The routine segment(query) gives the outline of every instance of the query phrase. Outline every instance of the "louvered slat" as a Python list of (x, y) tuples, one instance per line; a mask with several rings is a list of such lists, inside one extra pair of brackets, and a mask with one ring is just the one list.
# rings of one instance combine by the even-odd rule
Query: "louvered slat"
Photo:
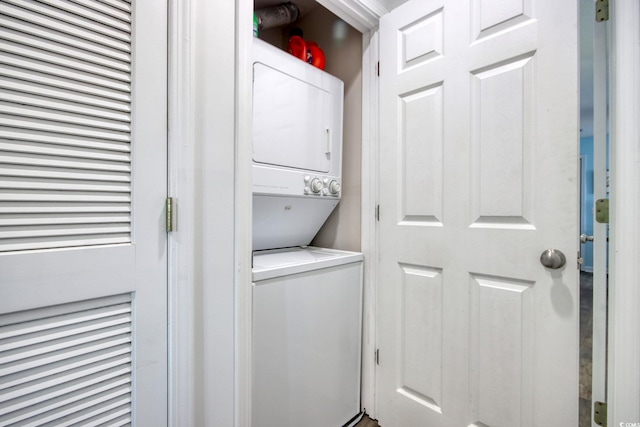
[(98, 11), (104, 14), (109, 15), (117, 19), (130, 24), (131, 22), (131, 13), (130, 4), (122, 2), (108, 2), (92, 0), (81, 0), (72, 2), (84, 6), (88, 9)]
[[(109, 78), (118, 81), (128, 82), (130, 74), (129, 70), (123, 71), (116, 70), (103, 66), (97, 65), (86, 60), (94, 58), (88, 57), (80, 59), (64, 55), (49, 52), (54, 49), (50, 43), (36, 43), (40, 40), (34, 37), (11, 37), (14, 39), (18, 38), (18, 42), (12, 42), (9, 38), (14, 32), (5, 28), (2, 32), (2, 36), (3, 40), (0, 40), (0, 50), (15, 57), (22, 58), (26, 58), (52, 66), (48, 69), (67, 70), (70, 72), (75, 72), (77, 76), (84, 73), (102, 77), (105, 83)], [(71, 49), (67, 47), (61, 47), (60, 50), (68, 53)], [(76, 56), (80, 56), (75, 49)], [(15, 60), (14, 65), (19, 62)], [(7, 63), (11, 63), (8, 58)], [(62, 74), (62, 70), (58, 73)]]
[[(84, 147), (65, 147), (32, 143), (23, 141), (19, 142), (11, 141), (0, 141), (0, 150), (18, 153), (27, 153), (41, 155), (61, 157), (68, 157), (86, 159), (90, 159), (128, 163), (130, 161), (128, 152), (118, 152), (103, 150), (97, 150)], [(110, 146), (114, 148), (121, 148), (115, 145)]]
[(0, 251), (13, 251), (122, 243), (131, 242), (131, 4), (122, 0), (97, 1), (43, 0), (0, 0)]
[[(88, 17), (75, 14), (40, 2), (25, 0), (3, 0), (3, 3), (7, 3), (15, 5), (36, 15), (37, 19), (41, 19), (39, 15), (45, 16), (46, 23), (45, 26), (55, 29), (58, 22), (69, 24), (73, 28), (78, 28), (87, 30), (95, 33), (95, 38), (102, 36), (109, 41), (104, 44), (109, 44), (111, 39), (123, 41), (130, 43), (130, 31), (123, 29), (117, 29), (111, 26), (107, 16), (95, 13)], [(65, 2), (59, 2), (63, 7)], [(73, 35), (73, 30), (69, 32)]]
[(98, 425), (109, 421), (129, 423), (131, 408), (131, 323), (132, 317), (130, 295), (121, 296), (58, 306), (53, 314), (48, 308), (0, 316), (0, 398), (0, 425), (35, 426), (49, 423), (57, 426), (79, 424), (85, 425)]
[(26, 131), (33, 130), (50, 134), (66, 135), (79, 136), (102, 140), (109, 140), (123, 142), (129, 141), (130, 136), (128, 132), (120, 132), (80, 125), (49, 120), (45, 116), (41, 119), (37, 119), (25, 116), (13, 116), (0, 113), (0, 126), (26, 130)]
[[(67, 64), (74, 65), (72, 61), (77, 60), (84, 61), (91, 64), (95, 64), (116, 69), (127, 73), (119, 78), (127, 81), (127, 76), (130, 71), (129, 59), (127, 55), (123, 55), (124, 60), (120, 60), (106, 56), (104, 49), (101, 52), (93, 53), (90, 45), (79, 46), (67, 45), (62, 42), (73, 42), (69, 36), (66, 40), (60, 36), (61, 42), (45, 39), (42, 38), (50, 36), (53, 31), (46, 32), (42, 31), (35, 35), (27, 34), (19, 30), (11, 30), (8, 25), (12, 21), (4, 20), (0, 20), (0, 25), (5, 25), (5, 30), (3, 34), (3, 38), (18, 45), (36, 48), (35, 54), (47, 55), (37, 57), (48, 62), (59, 62), (63, 61)], [(65, 56), (71, 59), (65, 60)], [(55, 61), (51, 58), (59, 58)], [(52, 51), (54, 55), (49, 54)]]
[[(37, 107), (53, 111), (80, 114), (91, 117), (99, 118), (116, 121), (122, 126), (122, 122), (128, 123), (129, 117), (128, 112), (113, 111), (113, 110), (85, 104), (80, 104), (62, 99), (53, 99), (47, 96), (41, 96), (41, 92), (29, 93), (24, 93), (0, 89), (0, 98), (6, 102), (15, 105)], [(13, 88), (17, 88), (14, 83)]]
[(0, 202), (0, 213), (5, 214), (21, 214), (25, 213), (32, 214), (40, 213), (38, 214), (49, 213), (53, 214), (64, 213), (87, 213), (91, 214), (98, 213), (111, 212), (115, 213), (130, 212), (130, 207), (128, 203), (114, 204), (105, 204), (95, 203), (90, 205), (74, 203), (50, 203), (45, 207), (41, 207), (39, 204), (26, 202), (16, 206), (10, 203), (4, 202)]
[[(39, 0), (40, 3), (48, 4), (53, 7), (59, 10), (63, 10), (69, 13), (86, 19), (92, 21), (100, 22), (101, 25), (108, 26), (112, 28), (116, 28), (126, 33), (130, 33), (131, 29), (130, 22), (130, 13), (120, 13), (117, 9), (109, 8), (105, 5), (95, 1), (87, 0), (83, 2), (75, 2), (67, 0)], [(113, 14), (119, 15), (116, 19)], [(107, 11), (110, 13), (103, 13)]]
[[(96, 79), (86, 78), (89, 82), (79, 81), (77, 78), (73, 80), (71, 73), (57, 72), (57, 69), (44, 65), (39, 69), (21, 58), (15, 58), (10, 55), (0, 56), (0, 76), (4, 76), (12, 79), (5, 87), (17, 90), (20, 84), (25, 82), (44, 85), (48, 91), (63, 90), (76, 92), (85, 96), (78, 98), (78, 102), (85, 103), (89, 103), (93, 99), (98, 99), (105, 103), (112, 100), (130, 103), (129, 86), (121, 83), (110, 85), (115, 87), (102, 88), (98, 83), (105, 83)], [(27, 66), (33, 68), (27, 71), (19, 66)], [(17, 66), (11, 65), (13, 61)]]
[[(129, 144), (125, 142), (97, 140), (81, 136), (65, 135), (59, 135), (38, 131), (32, 129), (28, 130), (22, 129), (4, 129), (0, 128), (0, 141), (6, 142), (10, 140), (62, 145), (74, 146), (128, 152), (130, 148)], [(52, 147), (46, 146), (47, 149), (54, 149), (57, 147)]]
[[(126, 133), (121, 140), (128, 141), (128, 136), (130, 129), (128, 122), (119, 121), (93, 117), (86, 114), (73, 113), (56, 109), (37, 107), (32, 105), (18, 104), (14, 102), (0, 102), (0, 113), (10, 116), (18, 117), (27, 119), (32, 118), (38, 119), (49, 122), (54, 122), (71, 124), (93, 129), (103, 129)], [(29, 122), (22, 124), (18, 124), (14, 122), (12, 126), (19, 127), (29, 126)], [(83, 135), (88, 132), (82, 131)]]
[[(125, 52), (130, 52), (130, 47), (129, 40), (126, 36), (124, 40), (116, 39), (91, 30), (85, 29), (73, 23), (69, 23), (61, 19), (53, 20), (46, 16), (14, 5), (4, 1), (2, 5), (2, 10), (5, 14), (30, 24), (35, 24), (35, 28), (44, 30), (48, 29), (52, 29), (61, 34), (61, 36), (70, 35), (81, 39), (80, 43), (86, 41), (105, 46), (112, 46), (116, 49)], [(17, 2), (19, 4), (25, 2)]]
[(18, 153), (0, 153), (0, 162), (10, 165), (41, 166), (42, 167), (57, 167), (75, 170), (78, 169), (95, 171), (130, 172), (130, 165), (126, 163), (120, 163), (89, 159), (66, 158), (58, 156), (49, 156), (33, 155)]
[(130, 2), (126, 1), (112, 0), (99, 0), (101, 3), (106, 4), (114, 8), (128, 12), (130, 15), (131, 9), (131, 7)]
[(45, 27), (30, 25), (23, 21), (3, 15), (0, 18), (0, 25), (14, 30), (20, 33), (36, 36), (41, 40), (56, 41), (58, 44), (52, 46), (64, 45), (73, 46), (80, 49), (85, 52), (92, 52), (95, 54), (121, 61), (125, 63), (130, 63), (130, 53), (117, 49), (87, 40), (78, 40), (76, 36), (71, 36), (60, 31), (60, 25), (55, 31)]

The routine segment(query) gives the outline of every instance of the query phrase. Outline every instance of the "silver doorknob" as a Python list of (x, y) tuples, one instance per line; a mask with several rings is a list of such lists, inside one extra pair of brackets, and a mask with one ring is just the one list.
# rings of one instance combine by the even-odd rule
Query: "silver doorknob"
[(540, 261), (543, 266), (550, 269), (558, 269), (562, 267), (566, 264), (566, 258), (564, 254), (560, 250), (554, 249), (548, 249), (543, 251), (540, 257)]
[(589, 236), (585, 234), (581, 234), (580, 237), (581, 244), (582, 243), (592, 242), (594, 240), (594, 236)]

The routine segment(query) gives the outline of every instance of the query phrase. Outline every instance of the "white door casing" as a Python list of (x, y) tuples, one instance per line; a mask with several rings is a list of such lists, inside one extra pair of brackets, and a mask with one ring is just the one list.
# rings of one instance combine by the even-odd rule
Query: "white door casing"
[[(57, 330), (62, 317), (79, 312), (78, 318), (91, 320), (91, 310), (101, 310), (100, 302), (131, 301), (128, 317), (105, 322), (105, 337), (120, 327), (122, 342), (131, 342), (128, 363), (128, 387), (123, 379), (121, 390), (130, 391), (117, 415), (143, 425), (166, 425), (167, 400), (166, 296), (167, 282), (166, 235), (164, 228), (167, 162), (166, 96), (167, 4), (145, 1), (87, 5), (51, 2), (29, 3), (14, 0), (0, 3), (4, 15), (2, 86), (4, 97), (1, 134), (3, 172), (0, 202), (4, 249), (0, 256), (0, 315), (3, 338), (12, 339), (12, 330), (23, 330), (23, 341), (43, 345), (27, 322), (54, 333), (52, 340), (66, 335), (68, 343), (52, 349), (69, 348), (82, 337), (83, 346), (90, 348), (98, 338), (82, 334), (94, 327), (79, 322), (78, 335)], [(74, 376), (64, 376), (96, 354), (85, 351), (81, 357), (70, 350), (69, 359), (59, 358), (55, 367), (44, 354), (38, 370), (54, 369), (61, 383)], [(85, 412), (96, 411), (96, 418), (115, 411), (105, 399)], [(14, 379), (31, 373), (10, 369), (1, 372)], [(74, 396), (93, 396), (93, 390), (85, 387)], [(16, 399), (16, 408), (33, 397), (25, 395)], [(96, 364), (93, 373), (112, 367), (106, 358), (104, 368)], [(8, 341), (12, 351), (19, 346)], [(59, 410), (51, 408), (51, 418)]]
[[(593, 216), (593, 294), (592, 317), (592, 356), (591, 413), (595, 412), (593, 402), (606, 402), (607, 313), (608, 264), (607, 260), (608, 244), (608, 224), (597, 222), (595, 218), (596, 206), (588, 213)], [(607, 22), (597, 22), (593, 20), (593, 78), (594, 82), (593, 99), (594, 106), (593, 111), (594, 178), (594, 189), (593, 200), (604, 199), (608, 198), (608, 184), (607, 161), (608, 157), (607, 138), (608, 119), (607, 114), (608, 107), (607, 92)], [(592, 414), (591, 426), (597, 426)]]
[[(421, 1), (413, 0), (382, 17), (380, 24), (380, 191), (378, 329), (377, 416), (384, 427), (418, 425), (441, 426), (504, 426), (577, 425), (578, 407), (578, 223), (577, 4), (546, 1), (463, 2)], [(547, 248), (560, 249), (567, 257), (566, 266), (557, 270), (544, 269), (538, 258)]]

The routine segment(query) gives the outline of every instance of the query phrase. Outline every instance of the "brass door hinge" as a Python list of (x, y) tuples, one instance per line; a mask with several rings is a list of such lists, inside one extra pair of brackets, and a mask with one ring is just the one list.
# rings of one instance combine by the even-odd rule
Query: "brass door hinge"
[(174, 221), (175, 203), (172, 197), (167, 197), (165, 206), (166, 216), (166, 222), (165, 224), (167, 233), (174, 231)]
[(608, 21), (609, 19), (609, 0), (597, 0), (595, 4), (596, 12), (596, 21), (599, 22)]
[(607, 402), (594, 402), (594, 422), (598, 425), (605, 427), (607, 426)]

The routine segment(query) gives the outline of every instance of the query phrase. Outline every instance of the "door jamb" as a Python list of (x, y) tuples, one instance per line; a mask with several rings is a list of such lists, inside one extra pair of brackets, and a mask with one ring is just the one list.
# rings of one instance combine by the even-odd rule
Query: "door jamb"
[(378, 75), (377, 71), (379, 55), (378, 30), (379, 19), (389, 11), (376, 0), (315, 0), (362, 33), (363, 41), (362, 76), (362, 135), (361, 182), (361, 250), (364, 255), (363, 298), (363, 315), (361, 409), (374, 419), (376, 414), (375, 383), (376, 326), (377, 264), (377, 222), (374, 214), (378, 197), (378, 110)]
[[(606, 402), (606, 388), (607, 284), (607, 224), (600, 224), (594, 219), (595, 210), (588, 213), (593, 219), (593, 233), (594, 240), (592, 244), (593, 254), (593, 271), (592, 350), (591, 414), (595, 416), (595, 409), (594, 402)], [(607, 56), (610, 49), (606, 35), (609, 24), (605, 22), (598, 22), (594, 19), (592, 23), (593, 27), (593, 74), (594, 80), (593, 103), (593, 201), (592, 210), (596, 200), (607, 197), (606, 169), (607, 155), (607, 81)]]
[(640, 113), (640, 85), (637, 78), (640, 72), (640, 5), (634, 0), (622, 0), (610, 3), (611, 13), (611, 58), (610, 81), (611, 93), (610, 105), (611, 111), (611, 212), (609, 312), (608, 339), (608, 425), (640, 422), (640, 386), (640, 366), (637, 362), (640, 351), (640, 289), (637, 285), (640, 269), (640, 225), (637, 218), (640, 211), (640, 193), (636, 190), (640, 179), (640, 123), (637, 118)]
[(361, 178), (361, 249), (364, 255), (363, 302), (362, 378), (361, 399), (361, 408), (372, 418), (376, 419), (376, 364), (377, 332), (377, 271), (378, 267), (377, 256), (377, 222), (375, 213), (378, 198), (379, 138), (378, 118), (379, 86), (377, 69), (379, 61), (379, 35), (377, 29), (363, 34), (362, 91), (363, 114), (362, 123), (362, 135), (363, 141), (370, 141), (362, 144)]

